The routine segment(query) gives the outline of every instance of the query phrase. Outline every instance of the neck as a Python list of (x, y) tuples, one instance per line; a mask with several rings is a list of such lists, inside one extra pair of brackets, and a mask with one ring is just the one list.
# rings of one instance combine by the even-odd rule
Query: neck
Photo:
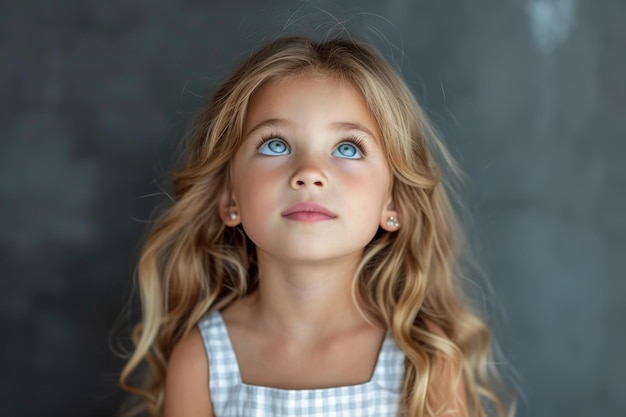
[(283, 333), (301, 336), (326, 334), (362, 324), (366, 321), (357, 308), (352, 296), (352, 282), (359, 262), (358, 258), (348, 260), (344, 259), (319, 262), (286, 264), (275, 260), (260, 252), (258, 257), (259, 273), (259, 288), (252, 299), (258, 320), (262, 321), (264, 326)]

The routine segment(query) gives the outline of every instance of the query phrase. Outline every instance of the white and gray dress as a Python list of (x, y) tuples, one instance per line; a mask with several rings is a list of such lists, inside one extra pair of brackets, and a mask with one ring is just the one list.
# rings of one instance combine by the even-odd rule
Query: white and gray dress
[(368, 382), (356, 385), (316, 389), (292, 390), (250, 385), (242, 381), (236, 357), (221, 312), (213, 312), (198, 324), (209, 359), (209, 377), (210, 393), (215, 417), (270, 417), (279, 416), (318, 417), (349, 416), (358, 417), (373, 416), (371, 417), (397, 416), (404, 371), (404, 354), (399, 350), (388, 331), (381, 348), (372, 377)]

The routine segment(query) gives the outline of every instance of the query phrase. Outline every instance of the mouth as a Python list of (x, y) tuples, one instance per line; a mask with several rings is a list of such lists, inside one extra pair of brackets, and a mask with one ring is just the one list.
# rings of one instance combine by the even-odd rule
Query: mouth
[(314, 222), (318, 221), (331, 220), (337, 217), (336, 215), (317, 203), (306, 203), (302, 202), (294, 205), (280, 214), (282, 216), (290, 220), (308, 222)]

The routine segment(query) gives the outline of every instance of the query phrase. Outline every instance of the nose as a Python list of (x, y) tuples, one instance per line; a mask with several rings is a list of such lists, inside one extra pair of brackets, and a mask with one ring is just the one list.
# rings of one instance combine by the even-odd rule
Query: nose
[(312, 188), (321, 189), (326, 188), (328, 181), (324, 172), (320, 165), (312, 163), (312, 161), (308, 161), (308, 162), (298, 167), (291, 177), (289, 182), (292, 189)]

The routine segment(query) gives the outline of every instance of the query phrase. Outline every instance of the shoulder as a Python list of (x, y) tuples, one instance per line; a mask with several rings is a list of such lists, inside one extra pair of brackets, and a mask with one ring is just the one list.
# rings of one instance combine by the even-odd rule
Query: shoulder
[(429, 319), (424, 318), (423, 321), (428, 331), (429, 331), (440, 337), (447, 339), (449, 339), (448, 338), (442, 328), (431, 320)]
[[(446, 412), (454, 416), (464, 417), (469, 415), (467, 403), (467, 396), (465, 390), (465, 385), (463, 379), (463, 365), (458, 360), (454, 360), (440, 351), (438, 351), (431, 363), (431, 371), (429, 395), (431, 404), (436, 408), (442, 406), (447, 407)], [(450, 339), (439, 325), (425, 318), (424, 323), (427, 329), (436, 336), (450, 342)]]
[(164, 417), (178, 416), (183, 417), (213, 416), (209, 387), (209, 365), (201, 334), (195, 327), (191, 332), (182, 338), (175, 346), (169, 359), (166, 375), (164, 399)]

